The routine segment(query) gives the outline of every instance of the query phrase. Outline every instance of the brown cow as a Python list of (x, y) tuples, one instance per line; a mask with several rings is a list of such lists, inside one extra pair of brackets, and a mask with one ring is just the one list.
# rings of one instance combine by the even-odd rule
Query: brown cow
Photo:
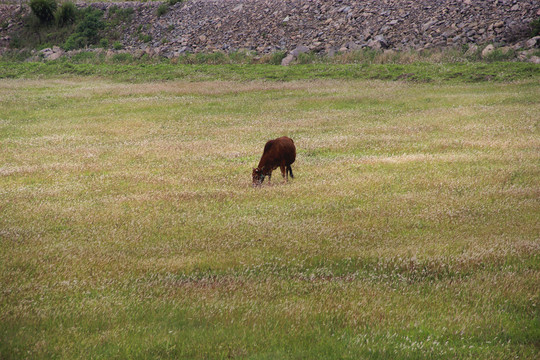
[(292, 179), (294, 178), (291, 165), (295, 161), (296, 153), (296, 149), (293, 140), (287, 137), (281, 137), (267, 142), (264, 148), (263, 154), (257, 168), (254, 168), (252, 173), (253, 185), (261, 185), (267, 175), (270, 183), (272, 171), (278, 167), (280, 167), (282, 175), (287, 182), (289, 173)]

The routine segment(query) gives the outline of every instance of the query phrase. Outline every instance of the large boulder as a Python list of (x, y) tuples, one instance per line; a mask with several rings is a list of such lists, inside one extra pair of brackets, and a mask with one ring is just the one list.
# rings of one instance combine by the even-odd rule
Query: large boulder
[(540, 64), (540, 57), (536, 56), (533, 56), (529, 58), (528, 61), (529, 62), (536, 64)]
[(483, 49), (481, 54), (482, 58), (485, 58), (489, 56), (495, 49), (494, 45), (490, 44)]
[(291, 53), (294, 57), (298, 57), (299, 54), (305, 53), (309, 51), (309, 48), (307, 46), (301, 45), (295, 48), (295, 49), (291, 51)]
[(389, 47), (389, 45), (387, 41), (383, 35), (377, 35), (372, 39), (368, 41), (367, 46), (373, 49), (385, 49)]
[(540, 36), (536, 36), (532, 38), (528, 40), (527, 39), (526, 46), (527, 48), (531, 48), (540, 47)]
[(298, 55), (308, 52), (310, 50), (309, 47), (303, 45), (299, 45), (301, 46), (298, 46), (293, 50), (284, 58), (282, 60), (281, 65), (283, 66), (287, 66), (298, 57)]
[(295, 58), (292, 54), (288, 54), (285, 58), (282, 59), (281, 65), (284, 66), (288, 66)]

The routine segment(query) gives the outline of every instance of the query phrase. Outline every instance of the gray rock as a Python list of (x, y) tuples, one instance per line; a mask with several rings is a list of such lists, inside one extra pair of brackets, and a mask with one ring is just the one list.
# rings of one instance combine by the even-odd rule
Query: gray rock
[(137, 49), (133, 52), (133, 56), (138, 59), (139, 58), (141, 58), (145, 53), (145, 51), (141, 49)]
[(527, 48), (529, 48), (540, 47), (540, 36), (536, 36), (528, 40), (527, 41), (525, 44)]
[[(132, 2), (128, 3), (100, 2), (90, 4), (94, 8), (108, 9), (112, 6), (118, 6), (123, 9), (134, 8), (136, 15), (131, 22), (118, 24), (112, 31), (121, 33), (120, 43), (133, 54), (139, 49), (145, 51), (150, 48), (165, 55), (173, 54), (188, 46), (195, 52), (228, 51), (241, 48), (255, 50), (260, 54), (283, 49), (294, 49), (297, 44), (309, 44), (313, 51), (339, 49), (342, 44), (350, 51), (355, 47), (349, 42), (382, 49), (399, 49), (496, 43), (511, 46), (516, 50), (527, 46), (525, 37), (528, 23), (540, 16), (538, 0), (455, 0), (414, 2), (410, 0), (366, 1), (321, 0), (276, 2), (269, 0), (239, 0), (221, 1), (195, 0), (180, 2), (170, 7), (169, 12), (161, 17), (157, 17), (157, 9), (161, 2)], [(0, 48), (6, 48), (13, 39), (12, 35), (24, 27), (24, 22), (17, 20), (31, 12), (27, 6), (0, 4)], [(145, 43), (139, 39), (142, 25), (144, 34), (152, 36), (152, 42)], [(51, 49), (39, 53), (42, 58), (59, 51)], [(166, 39), (170, 49), (162, 49), (161, 39)], [(536, 40), (530, 49), (540, 46), (540, 41)], [(375, 34), (382, 35), (384, 39), (374, 38)]]
[(466, 56), (470, 56), (476, 54), (478, 50), (478, 46), (474, 44), (470, 45), (469, 46), (469, 47), (465, 53)]
[(490, 44), (483, 49), (481, 54), (482, 58), (485, 58), (491, 54), (495, 49), (494, 45)]
[(281, 65), (284, 66), (288, 66), (295, 58), (291, 53), (284, 58), (282, 60)]
[(368, 41), (367, 46), (373, 49), (384, 49), (388, 48), (388, 44), (384, 36), (382, 35), (376, 35), (373, 40)]
[(44, 60), (50, 61), (59, 59), (63, 54), (63, 52), (55, 52), (57, 53), (52, 53), (44, 58), (46, 59)]
[(540, 64), (540, 57), (538, 56), (533, 56), (529, 58), (528, 61), (529, 62), (536, 64)]
[(297, 47), (289, 53), (295, 57), (297, 57), (299, 54), (308, 52), (309, 50), (309, 48), (307, 46), (301, 45)]

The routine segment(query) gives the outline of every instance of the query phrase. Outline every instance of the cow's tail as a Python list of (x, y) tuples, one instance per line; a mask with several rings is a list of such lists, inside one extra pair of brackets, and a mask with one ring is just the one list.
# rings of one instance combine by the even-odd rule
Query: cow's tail
[(289, 164), (287, 167), (287, 170), (291, 178), (295, 178), (294, 177), (291, 166)]

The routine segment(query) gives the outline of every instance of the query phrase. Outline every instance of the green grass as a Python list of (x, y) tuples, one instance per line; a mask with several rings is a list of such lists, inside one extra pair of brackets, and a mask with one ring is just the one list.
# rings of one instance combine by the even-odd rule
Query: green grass
[[(540, 87), (536, 68), (523, 64), (496, 64), (484, 69), (498, 81), (514, 75), (522, 81), (466, 83), (475, 79), (447, 77), (461, 66), (435, 66), (424, 69), (435, 83), (350, 80), (367, 77), (376, 68), (357, 66), (298, 66), (287, 68), (267, 66), (184, 66), (165, 64), (157, 66), (9, 63), (0, 67), (0, 234), (0, 359), (36, 358), (190, 358), (303, 359), (307, 358), (480, 359), (537, 358), (540, 350), (540, 303), (539, 140)], [(287, 134), (294, 139), (299, 153), (293, 168), (295, 179), (284, 185), (275, 171), (272, 185), (251, 188), (251, 168), (256, 166), (266, 140)], [(252, 79), (308, 79), (326, 72), (343, 80), (245, 81)], [(411, 69), (381, 66), (392, 74)], [(179, 78), (191, 81), (144, 82), (166, 78)], [(213, 77), (235, 81), (193, 81)], [(124, 79), (136, 79), (138, 83), (118, 82)], [(93, 77), (59, 77), (85, 74)]]
[(56, 78), (68, 76), (92, 76), (124, 81), (138, 82), (164, 80), (177, 80), (182, 79), (191, 81), (216, 80), (244, 81), (249, 80), (267, 80), (282, 81), (328, 79), (403, 80), (414, 82), (459, 82), (510, 81), (529, 79), (540, 79), (540, 66), (535, 64), (514, 62), (484, 63), (423, 63), (401, 64), (310, 64), (285, 67), (265, 64), (226, 64), (216, 65), (194, 64), (175, 64), (164, 62), (153, 63), (151, 59), (147, 64), (129, 57), (120, 63), (112, 59), (107, 61), (91, 59), (94, 63), (76, 63), (63, 60), (43, 63), (37, 62), (33, 63), (9, 61), (0, 62), (0, 78)]

